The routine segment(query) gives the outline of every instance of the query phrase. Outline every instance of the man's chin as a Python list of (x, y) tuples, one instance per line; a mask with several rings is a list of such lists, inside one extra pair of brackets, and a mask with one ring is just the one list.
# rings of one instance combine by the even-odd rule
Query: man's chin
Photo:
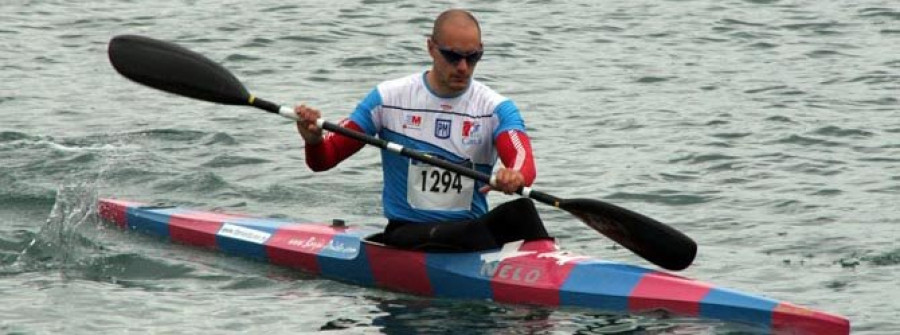
[(452, 81), (451, 81), (449, 86), (454, 90), (459, 91), (466, 90), (469, 84), (469, 80), (454, 80)]

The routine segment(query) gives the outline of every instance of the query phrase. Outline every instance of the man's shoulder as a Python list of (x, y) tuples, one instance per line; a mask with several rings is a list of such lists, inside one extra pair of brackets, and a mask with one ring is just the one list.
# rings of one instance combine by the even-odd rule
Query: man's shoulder
[(509, 99), (498, 92), (486, 84), (478, 80), (473, 79), (471, 82), (470, 92), (473, 99), (481, 100), (485, 102), (496, 106), (497, 105)]
[(483, 82), (477, 79), (472, 79), (470, 84), (473, 91), (474, 92), (484, 94), (495, 94), (499, 95), (499, 93), (495, 90)]

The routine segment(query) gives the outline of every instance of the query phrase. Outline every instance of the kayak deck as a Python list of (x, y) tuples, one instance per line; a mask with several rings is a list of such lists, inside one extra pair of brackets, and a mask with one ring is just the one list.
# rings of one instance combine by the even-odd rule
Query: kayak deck
[(98, 205), (100, 216), (124, 229), (139, 231), (163, 237), (175, 242), (218, 250), (227, 253), (294, 268), (325, 277), (363, 286), (378, 287), (425, 296), (490, 300), (506, 303), (557, 306), (575, 306), (634, 313), (663, 309), (680, 316), (688, 316), (751, 324), (778, 334), (849, 334), (849, 321), (845, 318), (785, 302), (719, 287), (657, 270), (570, 254), (559, 250), (552, 240), (507, 243), (502, 249), (462, 253), (430, 253), (399, 249), (363, 240), (379, 231), (371, 229), (312, 223), (303, 223), (193, 210), (175, 207), (148, 206), (137, 202), (101, 198)]

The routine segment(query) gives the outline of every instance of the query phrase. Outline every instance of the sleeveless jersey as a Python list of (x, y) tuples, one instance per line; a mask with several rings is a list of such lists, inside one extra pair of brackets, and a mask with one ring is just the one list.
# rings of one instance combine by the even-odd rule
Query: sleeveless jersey
[[(480, 82), (472, 80), (466, 92), (454, 97), (440, 97), (431, 90), (425, 79), (425, 72), (381, 83), (364, 98), (350, 116), (350, 120), (362, 128), (365, 133), (408, 147), (457, 164), (461, 164), (490, 175), (497, 158), (497, 151), (493, 140), (502, 132), (513, 130), (524, 132), (524, 124), (518, 109), (512, 101), (502, 96)], [(382, 165), (384, 178), (383, 201), (385, 215), (388, 219), (421, 223), (465, 220), (479, 217), (488, 211), (486, 196), (477, 190), (484, 184), (448, 171), (414, 161), (398, 154), (382, 150)]]

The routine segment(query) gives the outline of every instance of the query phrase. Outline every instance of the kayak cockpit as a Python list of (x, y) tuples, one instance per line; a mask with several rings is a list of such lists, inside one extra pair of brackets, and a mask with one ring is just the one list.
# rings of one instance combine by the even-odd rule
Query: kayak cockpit
[(472, 250), (466, 250), (461, 247), (437, 243), (427, 243), (419, 245), (413, 248), (403, 248), (389, 244), (382, 231), (362, 238), (362, 242), (367, 244), (396, 249), (433, 253), (463, 253), (472, 252)]

